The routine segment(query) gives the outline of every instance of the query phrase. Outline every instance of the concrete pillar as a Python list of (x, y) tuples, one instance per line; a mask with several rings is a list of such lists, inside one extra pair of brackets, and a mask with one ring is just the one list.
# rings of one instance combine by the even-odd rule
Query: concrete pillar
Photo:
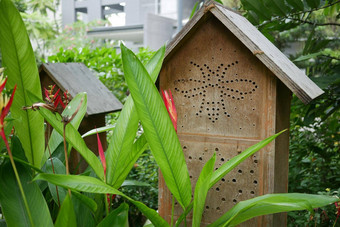
[(74, 23), (76, 20), (75, 4), (75, 0), (62, 0), (61, 7), (62, 5), (62, 25), (65, 26), (65, 25)]
[(141, 4), (140, 0), (126, 0), (125, 10), (126, 16), (126, 25), (131, 25), (142, 24), (143, 22), (143, 18), (141, 18), (140, 12)]
[(88, 0), (87, 10), (88, 14), (88, 20), (89, 22), (94, 20), (103, 19), (103, 12), (101, 0)]

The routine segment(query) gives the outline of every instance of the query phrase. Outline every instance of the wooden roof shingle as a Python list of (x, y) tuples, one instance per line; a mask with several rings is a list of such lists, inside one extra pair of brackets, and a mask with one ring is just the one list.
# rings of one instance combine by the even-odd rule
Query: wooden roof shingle
[(65, 91), (67, 90), (70, 94), (72, 98), (80, 92), (86, 92), (88, 101), (87, 106), (87, 114), (90, 115), (106, 113), (114, 112), (122, 109), (122, 105), (120, 102), (90, 70), (82, 63), (45, 63), (41, 65), (41, 66), (39, 71), (44, 70), (47, 74), (61, 90)]
[(224, 6), (213, 1), (208, 1), (194, 16), (173, 39), (167, 46), (165, 58), (173, 51), (195, 26), (200, 22), (206, 19), (205, 15), (210, 12), (213, 15), (243, 43), (267, 68), (272, 71), (274, 75), (284, 83), (302, 102), (307, 103), (324, 93), (315, 83), (306, 76), (304, 72), (293, 63), (272, 43), (254, 26), (244, 17), (233, 11), (224, 7)]

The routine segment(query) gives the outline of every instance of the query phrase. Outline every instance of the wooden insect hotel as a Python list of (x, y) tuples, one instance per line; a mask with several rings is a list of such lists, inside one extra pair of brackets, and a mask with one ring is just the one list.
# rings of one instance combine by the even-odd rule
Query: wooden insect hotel
[[(165, 60), (160, 74), (159, 87), (164, 90), (170, 89), (173, 95), (178, 114), (178, 134), (186, 159), (192, 184), (194, 186), (201, 170), (206, 161), (216, 152), (216, 169), (224, 163), (250, 146), (284, 129), (289, 128), (290, 105), (292, 92), (306, 104), (324, 92), (316, 85), (246, 19), (234, 11), (230, 10), (210, 0), (184, 27), (167, 46)], [(265, 194), (287, 192), (288, 178), (288, 161), (289, 139), (288, 133), (284, 133), (273, 142), (246, 160), (223, 178), (208, 193), (202, 220), (202, 226), (211, 223), (227, 211), (238, 202)], [(171, 195), (163, 179), (160, 176), (159, 197), (159, 213), (169, 222), (171, 217)], [(286, 219), (284, 214), (278, 214), (251, 219), (241, 226), (286, 226)], [(175, 221), (181, 211), (180, 205), (175, 202)], [(187, 219), (190, 224), (190, 214)]]
[[(87, 92), (87, 112), (79, 128), (80, 134), (83, 134), (97, 127), (97, 128), (105, 126), (105, 114), (121, 110), (122, 106), (120, 102), (83, 63), (47, 63), (41, 65), (39, 72), (42, 89), (47, 88), (51, 85), (56, 85), (55, 91), (60, 88), (62, 92), (68, 91), (71, 99), (81, 92)], [(97, 135), (93, 135), (84, 138), (85, 141), (90, 150), (91, 150), (98, 154)], [(71, 154), (71, 168), (77, 168), (77, 164), (82, 160), (78, 152), (73, 151)], [(99, 133), (104, 151), (107, 147), (106, 138), (106, 133)], [(86, 162), (81, 162), (80, 171), (84, 170), (86, 167)]]

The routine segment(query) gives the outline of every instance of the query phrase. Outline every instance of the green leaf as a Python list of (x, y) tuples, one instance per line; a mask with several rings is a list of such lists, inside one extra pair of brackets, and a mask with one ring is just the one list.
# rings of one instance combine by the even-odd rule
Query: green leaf
[(194, 198), (193, 211), (193, 222), (192, 226), (195, 227), (195, 226), (199, 227), (200, 226), (205, 203), (207, 194), (209, 189), (209, 185), (214, 168), (216, 158), (216, 154), (214, 152), (214, 154), (210, 160), (205, 164), (202, 170), (195, 186)]
[[(140, 138), (138, 144), (134, 145), (133, 142), (135, 139), (139, 121), (136, 109), (131, 96), (130, 96), (125, 103), (124, 107), (116, 124), (111, 141), (106, 153), (106, 157), (108, 165), (107, 168), (107, 182), (117, 188), (119, 188), (127, 176), (136, 161), (143, 151), (147, 141), (143, 138)], [(155, 53), (146, 66), (148, 71), (151, 75), (153, 82), (155, 82), (158, 76), (164, 57), (165, 49), (163, 46)]]
[[(47, 173), (54, 174), (64, 174), (66, 173), (66, 169), (64, 165), (60, 160), (56, 158), (52, 158), (47, 161), (45, 167), (46, 168), (45, 172)], [(48, 183), (48, 186), (51, 193), (52, 197), (56, 204), (63, 203), (64, 200), (67, 194), (67, 190), (61, 187), (55, 187), (57, 186), (50, 183)], [(52, 163), (53, 161), (53, 165), (52, 167)], [(57, 190), (58, 188), (58, 192), (57, 194)], [(59, 196), (59, 200), (58, 198)]]
[(98, 227), (105, 227), (109, 226), (114, 227), (128, 227), (128, 214), (129, 208), (128, 204), (124, 203), (122, 203), (119, 207), (112, 211), (111, 211), (109, 215), (100, 222), (97, 226)]
[[(100, 162), (96, 155), (90, 150), (89, 150), (81, 136), (78, 131), (74, 128), (72, 124), (67, 124), (65, 131), (66, 137), (66, 141), (74, 148), (79, 152), (88, 164), (92, 167), (94, 171), (100, 179), (104, 180), (104, 172), (103, 167)], [(45, 119), (59, 134), (63, 134), (63, 125), (61, 116), (57, 113), (54, 114), (48, 110), (41, 107), (38, 111)], [(42, 102), (33, 94), (29, 93), (30, 98), (36, 102)]]
[(294, 10), (295, 9), (296, 9), (300, 11), (304, 11), (304, 6), (303, 1), (299, 0), (286, 0), (288, 4), (292, 6)]
[(161, 218), (158, 213), (154, 210), (149, 208), (143, 204), (130, 198), (121, 192), (96, 178), (86, 176), (72, 175), (67, 175), (45, 174), (38, 174), (34, 179), (34, 181), (39, 180), (44, 180), (62, 187), (69, 188), (76, 191), (81, 191), (91, 193), (110, 194), (114, 194), (119, 195), (125, 198), (135, 205), (155, 226), (169, 226), (164, 219)]
[(30, 163), (38, 168), (41, 168), (41, 161), (44, 151), (44, 122), (42, 117), (37, 112), (31, 111), (23, 111), (21, 107), (32, 105), (27, 95), (28, 91), (33, 93), (40, 97), (42, 96), (38, 71), (33, 52), (25, 26), (18, 11), (13, 4), (11, 0), (2, 0), (0, 3), (0, 46), (3, 64), (6, 68), (5, 74), (9, 77), (6, 85), (7, 89), (12, 89), (17, 84), (17, 88), (11, 109), (11, 116), (15, 119), (14, 124), (18, 137), (19, 137), (25, 152), (27, 158)]
[(191, 19), (194, 15), (198, 7), (199, 3), (197, 0), (191, 12), (189, 19)]
[(97, 208), (97, 203), (92, 199), (87, 196), (75, 191), (72, 191), (72, 195), (73, 195), (86, 206), (90, 209), (91, 209), (92, 212), (96, 212)]
[[(62, 116), (71, 116), (76, 110), (81, 101), (82, 99), (83, 101), (79, 110), (77, 114), (74, 118), (70, 123), (74, 126), (75, 129), (78, 129), (82, 120), (86, 113), (87, 109), (87, 95), (84, 91), (84, 93), (80, 93), (75, 96), (67, 106), (63, 112), (62, 111)], [(42, 159), (42, 164), (44, 164), (49, 157), (51, 151), (51, 156), (61, 143), (63, 143), (63, 139), (62, 134), (60, 134), (55, 130), (53, 130), (51, 134), (50, 138), (48, 142), (48, 146), (45, 151), (44, 155)]]
[[(31, 226), (28, 216), (28, 212), (25, 207), (16, 179), (11, 165), (8, 161), (0, 166), (0, 201), (2, 213), (6, 220), (7, 226)], [(17, 170), (25, 193), (29, 209), (33, 222), (37, 226), (53, 226), (52, 220), (45, 200), (38, 186), (35, 182), (30, 182), (32, 181), (31, 170), (26, 168), (22, 165), (20, 163), (16, 163)]]
[(77, 226), (75, 213), (74, 210), (72, 202), (68, 193), (64, 201), (61, 206), (55, 225), (55, 227), (76, 226)]
[(240, 202), (227, 212), (221, 217), (209, 226), (211, 227), (218, 226), (235, 226), (241, 223), (254, 217), (264, 215), (290, 211), (303, 210), (308, 210), (312, 212), (314, 208), (322, 207), (340, 200), (338, 198), (320, 195), (315, 195), (295, 193), (287, 193), (285, 194), (270, 194), (262, 196), (257, 197), (252, 199)]
[(306, 55), (300, 56), (294, 60), (292, 61), (296, 62), (308, 60), (312, 58), (314, 58), (322, 54), (322, 52), (317, 52), (319, 53), (315, 53)]
[(289, 8), (285, 5), (285, 1), (283, 0), (263, 0), (264, 4), (269, 10), (277, 15), (282, 16), (286, 16), (287, 12), (288, 14)]
[(263, 1), (253, 0), (241, 0), (241, 2), (245, 10), (250, 10), (254, 11), (259, 18), (263, 20), (270, 20), (271, 16), (270, 12), (272, 12), (261, 2)]
[[(278, 136), (287, 130), (284, 130), (280, 132), (263, 140), (260, 142), (250, 147), (245, 150), (240, 154), (234, 157), (227, 162), (225, 163), (221, 166), (215, 171), (213, 173), (209, 184), (209, 188), (213, 187), (217, 182), (221, 179), (233, 169), (247, 158), (249, 157), (261, 149), (272, 141)], [(180, 216), (176, 222), (176, 227), (180, 225), (180, 224), (189, 213), (193, 207), (193, 203), (190, 203), (185, 212)]]
[(320, 0), (306, 0), (307, 3), (310, 8), (315, 9), (313, 8), (318, 8), (320, 5)]
[(141, 187), (141, 186), (143, 187), (147, 186), (146, 187), (152, 186), (151, 185), (147, 183), (134, 180), (125, 180), (122, 185), (122, 187), (125, 186), (136, 186)]
[(181, 146), (167, 111), (156, 87), (142, 64), (133, 53), (123, 45), (121, 45), (122, 55), (124, 74), (140, 119), (144, 130), (144, 134), (148, 142), (155, 159), (161, 170), (166, 183), (169, 189), (183, 208), (190, 204), (191, 196), (191, 185), (188, 171)]
[(287, 130), (284, 130), (280, 132), (263, 140), (260, 142), (250, 147), (245, 150), (240, 154), (232, 158), (217, 169), (212, 175), (209, 188), (210, 188), (214, 185), (233, 169), (247, 158), (249, 157), (264, 147), (272, 141), (281, 134)]

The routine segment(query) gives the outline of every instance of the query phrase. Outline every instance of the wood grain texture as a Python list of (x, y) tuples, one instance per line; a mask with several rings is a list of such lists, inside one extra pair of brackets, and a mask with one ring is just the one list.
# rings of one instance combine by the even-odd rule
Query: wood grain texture
[(122, 104), (120, 102), (101, 82), (83, 63), (44, 63), (40, 68), (40, 74), (43, 70), (48, 75), (57, 86), (61, 88), (62, 92), (68, 90), (72, 98), (73, 97), (80, 92), (86, 92), (88, 97), (87, 115), (90, 115), (106, 113), (118, 111), (122, 108)]
[(166, 56), (171, 55), (174, 48), (178, 48), (182, 40), (189, 38), (188, 35), (191, 31), (196, 29), (200, 24), (206, 20), (210, 12), (224, 24), (225, 28), (229, 30), (269, 69), (273, 72), (275, 76), (279, 78), (302, 102), (307, 103), (324, 93), (315, 83), (308, 78), (302, 70), (301, 70), (293, 63), (274, 45), (245, 18), (237, 13), (234, 12), (213, 1), (209, 1), (201, 10), (196, 13), (194, 17), (190, 20), (168, 45), (166, 52)]
[[(223, 25), (218, 19), (208, 12), (205, 16), (203, 23), (188, 32), (189, 39), (183, 39), (167, 58), (160, 75), (160, 88), (172, 90), (178, 115), (178, 133), (185, 155), (192, 183), (194, 185), (204, 164), (215, 151), (217, 155), (216, 168), (248, 147), (275, 133), (276, 129), (276, 85), (277, 79), (270, 70)], [(202, 226), (210, 224), (238, 202), (275, 191), (274, 171), (275, 165), (275, 142), (270, 145), (248, 159), (214, 186), (208, 193), (205, 212), (203, 213)], [(159, 198), (160, 204), (159, 213), (169, 221), (171, 213), (171, 196), (164, 183), (160, 180)], [(273, 221), (272, 215), (253, 219), (246, 222), (241, 226), (270, 226)], [(179, 205), (175, 203), (175, 217), (179, 216), (181, 209)], [(191, 218), (189, 214), (188, 219), (188, 224)]]

